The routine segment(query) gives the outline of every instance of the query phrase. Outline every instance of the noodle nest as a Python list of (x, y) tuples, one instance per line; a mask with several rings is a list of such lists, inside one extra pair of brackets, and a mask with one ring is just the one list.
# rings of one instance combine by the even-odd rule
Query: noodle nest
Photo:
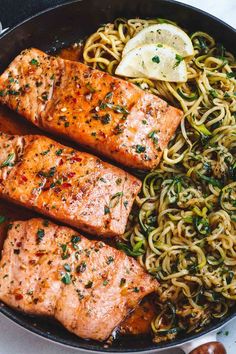
[[(155, 301), (159, 315), (152, 321), (152, 331), (156, 342), (174, 338), (180, 332), (198, 332), (214, 319), (224, 317), (235, 303), (236, 297), (236, 85), (235, 72), (236, 66), (234, 56), (228, 52), (207, 33), (196, 32), (191, 35), (195, 56), (187, 60), (188, 79), (186, 83), (173, 83), (150, 80), (145, 78), (127, 79), (141, 88), (161, 97), (173, 105), (182, 108), (184, 116), (180, 127), (163, 153), (163, 158), (157, 169), (147, 174), (142, 174), (143, 180), (142, 192), (137, 198), (129, 220), (127, 230), (118, 246), (128, 254), (135, 257), (161, 283)], [(118, 19), (111, 23), (104, 25), (88, 38), (83, 49), (83, 59), (86, 64), (114, 75), (115, 70), (121, 59), (123, 49), (128, 40), (148, 25), (170, 21), (159, 19), (148, 20), (142, 19)]]

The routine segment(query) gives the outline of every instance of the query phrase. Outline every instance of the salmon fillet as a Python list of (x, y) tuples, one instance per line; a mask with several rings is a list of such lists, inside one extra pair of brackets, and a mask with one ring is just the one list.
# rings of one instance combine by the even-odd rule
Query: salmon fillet
[(100, 160), (100, 159), (84, 152), (80, 152), (60, 144), (46, 137), (33, 135), (21, 136), (11, 136), (4, 134), (0, 134), (0, 196), (11, 201), (26, 207), (90, 233), (106, 237), (113, 237), (124, 233), (128, 217), (134, 200), (141, 187), (141, 181), (124, 171)]
[(158, 286), (157, 281), (147, 274), (135, 260), (127, 256), (122, 252), (99, 241), (93, 241), (89, 240), (67, 227), (59, 226), (42, 219), (32, 219), (28, 221), (17, 221), (12, 224), (5, 242), (0, 265), (0, 300), (12, 307), (30, 314), (52, 316), (62, 323), (68, 330), (83, 338), (87, 338), (102, 341), (108, 338), (112, 332), (116, 328), (132, 309), (134, 309), (145, 295), (156, 290)]
[(9, 106), (37, 126), (53, 133), (70, 139), (124, 165), (134, 168), (148, 170), (157, 166), (164, 150), (179, 124), (182, 117), (181, 111), (169, 105), (158, 97), (144, 91), (131, 83), (111, 76), (107, 73), (92, 69), (84, 64), (50, 56), (36, 49), (24, 50), (19, 56), (17, 56), (0, 78), (0, 102)]

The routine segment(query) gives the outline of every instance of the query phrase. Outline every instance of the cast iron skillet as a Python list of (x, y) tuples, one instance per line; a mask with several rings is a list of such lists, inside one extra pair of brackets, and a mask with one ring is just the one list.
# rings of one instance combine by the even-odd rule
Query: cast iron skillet
[[(31, 18), (3, 34), (0, 38), (0, 73), (21, 50), (33, 46), (48, 52), (53, 52), (62, 47), (84, 38), (97, 29), (100, 24), (112, 21), (118, 17), (132, 18), (137, 17), (158, 17), (171, 19), (191, 32), (198, 30), (205, 31), (212, 35), (228, 49), (233, 52), (236, 39), (236, 30), (212, 16), (204, 12), (184, 4), (169, 0), (81, 0), (61, 5), (41, 13)], [(100, 343), (81, 339), (63, 329), (59, 324), (43, 319), (26, 316), (0, 304), (0, 311), (5, 315), (23, 327), (50, 340), (72, 347), (93, 351), (112, 352), (129, 352), (152, 351), (169, 347), (181, 346), (187, 342), (195, 340), (200, 336), (215, 330), (233, 318), (236, 314), (236, 307), (223, 319), (213, 322), (199, 334), (194, 334), (183, 335), (170, 342), (154, 345), (149, 337), (126, 337), (118, 338), (111, 347), (105, 347)], [(219, 346), (216, 352), (220, 353)], [(203, 353), (208, 353), (207, 349)]]

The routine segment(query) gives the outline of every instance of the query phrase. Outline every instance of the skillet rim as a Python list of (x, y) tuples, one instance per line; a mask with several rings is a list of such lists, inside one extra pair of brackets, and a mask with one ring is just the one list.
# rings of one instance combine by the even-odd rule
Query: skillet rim
[[(93, 344), (90, 342), (85, 340), (77, 345), (72, 343), (67, 343), (71, 340), (66, 339), (62, 339), (53, 334), (38, 328), (20, 317), (22, 313), (9, 307), (0, 301), (0, 312), (6, 317), (28, 331), (55, 343), (71, 348), (88, 352), (105, 353), (103, 352), (114, 353), (149, 352), (150, 353), (156, 351), (178, 347), (194, 340), (200, 337), (213, 332), (217, 330), (236, 317), (236, 309), (222, 320), (217, 323), (210, 325), (204, 330), (201, 332), (193, 334), (186, 338), (184, 337), (175, 339), (171, 341), (160, 343), (157, 346), (152, 343), (147, 347), (141, 348), (114, 348), (112, 347), (104, 348), (102, 343)], [(213, 15), (208, 13), (205, 11), (185, 3), (173, 0), (155, 0), (158, 5), (158, 1), (168, 3), (169, 5), (174, 4), (183, 10), (188, 9), (199, 14), (200, 16), (204, 16), (205, 18), (209, 18), (231, 31), (236, 37), (236, 29), (227, 23)], [(48, 8), (35, 14), (25, 19), (16, 25), (0, 34), (0, 40), (16, 30), (24, 24), (41, 16), (42, 15), (49, 13), (59, 8), (70, 6), (74, 4), (83, 2), (86, 0), (72, 0), (63, 4), (59, 4)]]

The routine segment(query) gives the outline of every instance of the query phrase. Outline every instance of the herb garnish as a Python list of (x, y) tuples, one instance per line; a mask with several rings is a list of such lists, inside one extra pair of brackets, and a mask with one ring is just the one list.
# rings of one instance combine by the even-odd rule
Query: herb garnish
[(71, 277), (69, 273), (67, 272), (65, 273), (64, 274), (61, 279), (62, 282), (66, 285), (70, 284), (71, 282)]
[(93, 284), (93, 282), (92, 281), (88, 281), (88, 282), (85, 286), (86, 289), (92, 288)]
[(63, 150), (64, 149), (59, 149), (54, 153), (58, 156), (60, 156), (62, 154)]
[(146, 151), (146, 148), (143, 146), (138, 144), (138, 145), (135, 146), (135, 151), (138, 153), (142, 153)]
[(81, 264), (76, 267), (76, 272), (78, 273), (82, 273), (86, 270), (87, 266), (85, 261), (84, 260)]
[(114, 262), (114, 258), (111, 256), (109, 256), (106, 262), (107, 265), (112, 264), (110, 263)]
[(41, 242), (42, 241), (44, 236), (45, 236), (45, 232), (44, 229), (38, 229), (36, 236), (37, 234), (37, 243)]
[(158, 140), (157, 131), (155, 130), (151, 132), (148, 134), (148, 136), (151, 140), (152, 139), (153, 142), (156, 146), (158, 144)]
[(106, 113), (108, 114), (105, 114), (105, 115), (101, 117), (101, 121), (103, 125), (104, 123), (104, 125), (109, 123), (111, 121), (111, 117), (110, 114)]
[(37, 61), (34, 57), (30, 62), (30, 64), (37, 66), (39, 66), (39, 64), (38, 59)]
[(106, 206), (104, 206), (104, 215), (106, 215), (110, 213), (110, 208)]
[(117, 192), (117, 193), (113, 195), (110, 199), (109, 208), (114, 208), (118, 204), (120, 199), (123, 195), (123, 192)]
[(160, 63), (160, 59), (159, 56), (155, 55), (157, 56), (152, 57), (152, 62), (159, 63)]
[(62, 254), (61, 256), (63, 260), (69, 258), (70, 256), (70, 255), (67, 249), (67, 245), (65, 244), (61, 244), (60, 246), (62, 250)]
[(12, 167), (13, 165), (12, 161), (15, 157), (15, 153), (10, 153), (12, 154), (9, 154), (6, 160), (2, 163), (0, 167), (2, 168), (5, 167)]
[(226, 74), (227, 78), (236, 78), (236, 72), (231, 72)]
[(183, 60), (184, 58), (178, 54), (175, 55), (176, 62), (173, 68), (177, 67)]
[(65, 265), (64, 263), (64, 268), (67, 272), (71, 272), (71, 268), (69, 264), (67, 262)]

